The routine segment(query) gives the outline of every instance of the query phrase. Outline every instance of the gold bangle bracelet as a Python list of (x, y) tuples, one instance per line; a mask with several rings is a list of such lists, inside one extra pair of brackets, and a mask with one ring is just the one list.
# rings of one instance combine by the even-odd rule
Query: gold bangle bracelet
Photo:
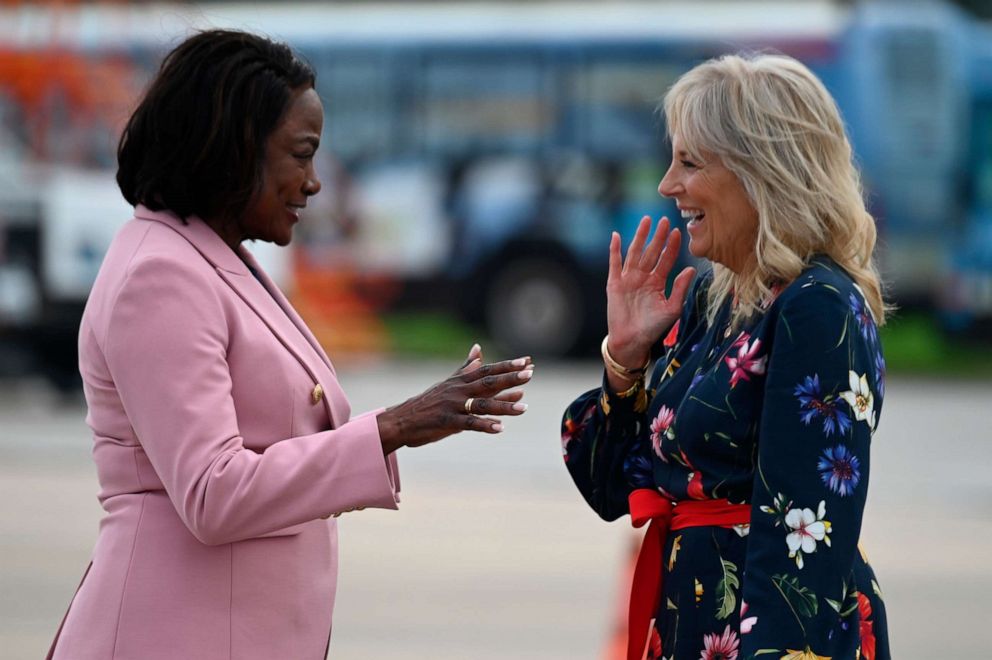
[(633, 369), (625, 367), (616, 361), (609, 352), (608, 347), (608, 343), (609, 335), (606, 335), (601, 345), (601, 351), (603, 359), (609, 370), (619, 377), (628, 380), (636, 380), (642, 377), (646, 372), (650, 364), (650, 355), (645, 363), (642, 367)]
[(612, 394), (618, 398), (623, 399), (628, 398), (632, 396), (637, 393), (637, 391), (643, 387), (643, 381), (639, 378), (634, 380), (633, 384), (628, 389), (621, 392), (616, 392)]

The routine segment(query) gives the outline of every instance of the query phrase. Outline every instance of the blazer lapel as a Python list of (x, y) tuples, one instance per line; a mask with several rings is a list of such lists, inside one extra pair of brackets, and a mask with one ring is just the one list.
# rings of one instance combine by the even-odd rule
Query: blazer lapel
[[(247, 277), (239, 277), (220, 271), (221, 275), (258, 314), (280, 340), (291, 339), (292, 344), (283, 344), (294, 354), (310, 375), (315, 385), (319, 384), (324, 391), (323, 402), (333, 425), (338, 426), (349, 421), (350, 411), (346, 397), (337, 380), (332, 364), (321, 346), (285, 296), (264, 270), (259, 267), (253, 255), (243, 245), (238, 248), (243, 258), (259, 274), (260, 283), (246, 267)], [(303, 356), (316, 357), (323, 369), (316, 366), (313, 370)]]
[(243, 261), (247, 262), (258, 274), (264, 289), (269, 293), (285, 315), (293, 324), (327, 368), (334, 372), (334, 368), (324, 350), (305, 323), (292, 306), (287, 298), (264, 270), (258, 264), (254, 256), (245, 246), (241, 244), (239, 251)]
[(328, 358), (286, 298), (243, 246), (239, 246), (239, 252), (258, 272), (262, 281), (257, 280), (240, 257), (208, 225), (198, 218), (190, 217), (186, 225), (171, 212), (154, 212), (140, 205), (136, 209), (136, 217), (161, 222), (184, 236), (217, 271), (222, 280), (252, 309), (280, 343), (292, 354), (309, 376), (315, 387), (319, 385), (324, 390), (323, 403), (333, 426), (336, 427), (348, 421), (349, 412), (344, 394), (337, 382)]

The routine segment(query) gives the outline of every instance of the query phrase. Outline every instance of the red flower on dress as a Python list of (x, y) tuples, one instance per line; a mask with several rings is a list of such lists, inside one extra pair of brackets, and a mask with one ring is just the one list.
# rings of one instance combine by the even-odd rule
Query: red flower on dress
[(861, 653), (865, 660), (875, 660), (876, 642), (873, 630), (873, 622), (869, 620), (872, 615), (872, 609), (869, 599), (862, 593), (858, 593), (858, 606), (860, 617), (860, 623)]
[(728, 624), (722, 634), (708, 634), (704, 635), (704, 647), (699, 660), (737, 660), (740, 641), (737, 634)]
[(666, 348), (671, 348), (676, 345), (680, 323), (680, 318), (674, 324), (666, 336), (663, 341), (663, 346)]
[(690, 472), (690, 480), (687, 489), (687, 493), (691, 499), (702, 500), (708, 499), (703, 490), (702, 481), (702, 473), (698, 471)]
[(730, 385), (733, 389), (740, 380), (750, 381), (749, 374), (764, 375), (767, 356), (756, 357), (761, 345), (760, 339), (756, 339), (749, 344), (750, 336), (746, 333), (742, 333), (732, 346), (739, 348), (736, 357), (726, 357), (725, 361), (731, 372)]
[(660, 635), (656, 628), (652, 627), (649, 642), (646, 660), (662, 660), (662, 645)]
[(595, 409), (595, 404), (591, 404), (583, 413), (579, 422), (570, 417), (565, 421), (563, 431), (561, 436), (562, 452), (565, 462), (568, 462), (568, 446), (584, 429), (588, 423)]
[(691, 499), (702, 500), (708, 499), (703, 489), (702, 482), (702, 473), (694, 467), (686, 455), (684, 450), (680, 450), (680, 454), (683, 464), (691, 470), (688, 476), (689, 480), (687, 487), (687, 494)]
[(784, 288), (784, 285), (780, 283), (775, 283), (770, 288), (770, 294), (759, 304), (762, 310), (768, 309), (775, 300), (780, 294)]

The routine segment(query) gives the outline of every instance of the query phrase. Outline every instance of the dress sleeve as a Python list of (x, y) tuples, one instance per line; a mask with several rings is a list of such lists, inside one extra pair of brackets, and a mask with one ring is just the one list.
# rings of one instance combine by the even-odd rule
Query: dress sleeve
[(632, 490), (640, 488), (654, 488), (653, 465), (647, 435), (648, 427), (646, 416), (648, 405), (660, 380), (669, 372), (674, 354), (682, 340), (698, 323), (708, 277), (704, 275), (696, 280), (688, 293), (682, 315), (652, 350), (652, 356), (657, 358), (648, 388), (641, 382), (625, 393), (611, 393), (604, 373), (602, 386), (581, 395), (567, 408), (563, 417), (561, 435), (563, 456), (568, 470), (580, 492), (589, 504), (603, 519), (612, 521), (629, 512), (628, 497)]
[(767, 657), (847, 657), (848, 649), (833, 648), (831, 640), (844, 639), (832, 631), (848, 624), (858, 601), (851, 574), (856, 555), (869, 476), (869, 447), (881, 403), (880, 349), (877, 330), (859, 293), (845, 294), (829, 284), (812, 282), (782, 295), (780, 312), (775, 325), (764, 390), (752, 500), (752, 513), (743, 586), (742, 658)]
[(580, 492), (592, 508), (605, 520), (612, 521), (629, 512), (627, 497), (634, 488), (652, 487), (650, 456), (643, 449), (641, 435), (647, 403), (647, 393), (641, 381), (624, 397), (610, 391), (604, 374), (603, 385), (580, 396), (566, 409), (562, 424), (562, 449), (567, 468)]

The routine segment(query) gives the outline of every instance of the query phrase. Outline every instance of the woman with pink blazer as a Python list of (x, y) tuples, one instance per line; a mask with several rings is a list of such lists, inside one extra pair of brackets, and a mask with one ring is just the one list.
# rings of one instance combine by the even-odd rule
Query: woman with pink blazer
[(312, 164), (322, 129), (322, 105), (314, 89), (314, 72), (284, 45), (244, 33), (213, 30), (193, 36), (170, 53), (126, 127), (120, 143), (118, 183), (136, 213), (114, 239), (92, 290), (80, 328), (80, 362), (104, 515), (90, 565), (53, 643), (50, 658), (77, 660), (317, 659), (325, 656), (329, 642), (337, 569), (336, 516), (366, 507), (397, 508), (399, 487), (395, 449), (430, 443), (463, 429), (497, 434), (503, 426), (490, 415), (517, 415), (526, 408), (517, 389), (533, 375), (529, 358), (484, 365), (477, 345), (455, 375), (402, 404), (353, 417), (330, 360), (290, 304), (241, 244), (246, 238), (288, 245), (301, 208), (321, 189)]

